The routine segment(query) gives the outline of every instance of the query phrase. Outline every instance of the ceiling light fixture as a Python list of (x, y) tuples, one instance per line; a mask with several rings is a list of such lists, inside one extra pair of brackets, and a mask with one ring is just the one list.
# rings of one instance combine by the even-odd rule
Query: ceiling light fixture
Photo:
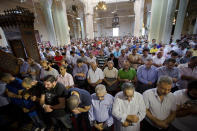
[(107, 10), (107, 7), (106, 2), (102, 1), (99, 1), (95, 8), (97, 10)]

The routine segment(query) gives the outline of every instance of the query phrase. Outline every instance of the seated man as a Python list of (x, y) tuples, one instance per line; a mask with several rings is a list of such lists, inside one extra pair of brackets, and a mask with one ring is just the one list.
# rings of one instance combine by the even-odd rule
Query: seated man
[[(66, 97), (68, 93), (64, 85), (56, 81), (58, 80), (54, 77), (55, 76), (49, 75), (44, 78), (44, 84), (45, 88), (42, 93), (40, 101), (40, 103), (47, 115), (49, 119), (51, 119), (56, 130), (57, 130), (60, 128), (63, 130), (69, 129), (72, 127), (70, 122), (71, 121), (66, 118), (68, 118), (66, 114), (64, 108), (65, 110), (65, 95)], [(62, 123), (59, 123), (60, 122)], [(63, 126), (60, 126), (61, 125)]]
[(88, 71), (88, 67), (87, 64), (84, 63), (82, 59), (77, 59), (77, 60), (76, 64), (77, 63), (74, 67), (73, 71), (73, 75), (76, 85), (77, 83), (78, 88), (82, 88), (85, 89), (87, 84), (86, 85), (86, 80)]
[(143, 93), (146, 90), (152, 88), (154, 88), (157, 80), (157, 70), (156, 70), (157, 68), (156, 67), (152, 65), (152, 59), (150, 58), (148, 58), (145, 63), (145, 64), (140, 66), (137, 71), (137, 75), (138, 81), (136, 91), (141, 92), (139, 93)]
[(135, 69), (137, 69), (139, 65), (139, 64), (143, 63), (141, 61), (141, 57), (138, 53), (137, 55), (137, 49), (133, 49), (132, 52), (128, 57), (128, 59), (131, 64), (131, 66)]
[(163, 56), (163, 52), (159, 51), (156, 56), (153, 57), (153, 60), (154, 66), (159, 67), (163, 66), (163, 64), (165, 60), (165, 58)]
[(173, 121), (172, 125), (176, 127), (178, 130), (183, 131), (192, 131), (196, 129), (197, 127), (196, 123), (197, 119), (196, 114), (197, 116), (197, 80), (195, 81), (191, 81), (188, 85), (187, 89), (177, 90), (179, 91), (174, 92), (174, 93), (176, 100), (177, 109), (176, 113), (176, 117), (175, 121)]
[(171, 77), (165, 76), (161, 76), (158, 81), (157, 84), (157, 88), (150, 89), (144, 92), (143, 94), (144, 100), (146, 107), (146, 118), (143, 122), (142, 125), (142, 131), (160, 131), (160, 130), (164, 131), (168, 131), (169, 127), (171, 123), (174, 119), (176, 115), (176, 111), (175, 96), (170, 92), (172, 87), (173, 81)]
[(18, 58), (17, 60), (17, 64), (18, 64), (20, 68), (19, 71), (20, 75), (19, 73), (20, 77), (24, 78), (24, 77), (28, 76), (27, 72), (28, 73), (29, 64), (22, 58)]
[(113, 100), (113, 96), (107, 93), (105, 86), (101, 84), (100, 84), (96, 86), (95, 91), (97, 93), (95, 93), (91, 95), (92, 99), (92, 103), (91, 108), (89, 111), (89, 118), (91, 126), (95, 126), (93, 127), (97, 129), (96, 130), (110, 131), (113, 124), (112, 109)]
[(51, 75), (52, 75), (57, 78), (59, 74), (57, 70), (51, 67), (49, 62), (47, 61), (41, 61), (41, 65), (42, 67), (40, 75), (40, 78), (41, 80), (45, 78), (46, 76)]
[(121, 54), (118, 58), (118, 64), (119, 68), (123, 68), (123, 64), (126, 59), (127, 61), (127, 55), (126, 57), (125, 50), (123, 48), (121, 51)]
[(103, 71), (99, 68), (98, 68), (96, 63), (92, 62), (91, 65), (91, 67), (88, 72), (87, 80), (89, 85), (89, 89), (88, 89), (92, 94), (94, 92), (95, 88), (98, 84), (102, 83), (102, 82), (104, 78)]
[(140, 131), (140, 123), (144, 118), (146, 114), (146, 110), (144, 102), (143, 97), (140, 93), (136, 92), (135, 93), (135, 88), (132, 83), (127, 82), (122, 85), (122, 91), (117, 94), (116, 95), (114, 100), (112, 112), (113, 116), (117, 119), (117, 122), (115, 124), (115, 130), (118, 131)]
[(165, 66), (160, 67), (157, 69), (158, 75), (158, 77), (166, 75), (167, 76), (171, 77), (173, 81), (172, 91), (171, 89), (172, 93), (173, 92), (177, 90), (178, 90), (177, 83), (177, 82), (180, 78), (180, 72), (178, 68), (176, 67), (175, 66), (176, 60), (172, 58), (170, 58), (166, 60), (165, 65)]
[[(76, 115), (77, 119), (78, 130), (86, 131), (89, 131), (91, 130), (90, 123), (88, 119), (88, 111), (90, 110), (92, 102), (92, 99), (90, 93), (85, 90), (77, 88), (70, 88), (69, 91), (68, 95), (67, 104), (70, 110), (71, 111)], [(82, 125), (83, 119), (85, 120), (86, 128), (86, 130), (85, 129)]]
[(136, 77), (136, 73), (135, 69), (130, 67), (130, 64), (128, 60), (126, 60), (125, 62), (124, 60), (123, 69), (119, 69), (118, 74), (118, 78), (119, 82), (123, 83), (126, 82), (131, 82), (135, 83), (137, 79)]
[(118, 70), (114, 67), (112, 66), (114, 65), (113, 61), (108, 61), (108, 68), (107, 66), (104, 70), (104, 82), (106, 83), (107, 87), (107, 91), (108, 91), (113, 94), (113, 92), (114, 92), (116, 91), (118, 86), (119, 86), (118, 83), (118, 78), (117, 80), (118, 74)]

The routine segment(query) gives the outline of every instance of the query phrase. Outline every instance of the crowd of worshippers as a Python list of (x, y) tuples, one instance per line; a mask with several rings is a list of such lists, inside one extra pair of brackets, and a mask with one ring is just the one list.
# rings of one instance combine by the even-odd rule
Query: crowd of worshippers
[(179, 131), (194, 131), (197, 127), (196, 123), (197, 119), (197, 41), (196, 37), (186, 37), (186, 36), (168, 45), (157, 44), (155, 38), (149, 44), (145, 37), (135, 38), (137, 37), (126, 37), (122, 39), (116, 38), (105, 38), (97, 40), (77, 41), (71, 43), (71, 45), (60, 48), (40, 45), (39, 47), (41, 58), (41, 62), (36, 62), (30, 56), (26, 59), (18, 58), (18, 64), (20, 67), (19, 73), (16, 77), (8, 73), (0, 73), (0, 126), (9, 130), (9, 124), (4, 123), (6, 119), (15, 121), (20, 128), (28, 118), (33, 124), (32, 130), (39, 130), (72, 131), (76, 130), (93, 131), (99, 130), (110, 131)]

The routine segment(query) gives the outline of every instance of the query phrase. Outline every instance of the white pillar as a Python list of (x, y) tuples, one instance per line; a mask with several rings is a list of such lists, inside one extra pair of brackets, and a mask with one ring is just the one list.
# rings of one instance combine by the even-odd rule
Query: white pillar
[(90, 39), (94, 39), (94, 33), (93, 18), (93, 6), (91, 5), (91, 1), (87, 1), (85, 5), (85, 10), (84, 8), (85, 16), (85, 21), (86, 27), (85, 25), (86, 29), (86, 38)]
[(180, 0), (179, 4), (178, 15), (177, 16), (175, 28), (173, 40), (174, 42), (178, 39), (180, 39), (181, 35), (184, 22), (184, 20), (186, 12), (187, 7), (189, 0)]
[(160, 42), (161, 42), (163, 34), (163, 33), (165, 22), (167, 12), (168, 0), (152, 0), (151, 15), (150, 27), (149, 36), (149, 41), (153, 40), (151, 39), (156, 39), (157, 43)]
[(176, 6), (177, 4), (177, 0), (168, 0), (167, 12), (163, 31), (162, 41), (164, 44), (168, 44), (170, 41), (172, 29), (173, 20), (175, 15)]
[(52, 4), (53, 14), (53, 19), (55, 27), (56, 36), (57, 38), (57, 42), (58, 46), (63, 46), (67, 44), (70, 44), (70, 37), (68, 24), (66, 8), (65, 0), (58, 0), (60, 1), (53, 0), (53, 6)]
[(85, 39), (85, 31), (84, 27), (85, 29), (84, 24), (84, 11), (83, 10), (79, 10), (78, 15), (79, 13), (80, 21), (81, 31), (82, 39)]
[(135, 36), (139, 37), (140, 36), (142, 35), (142, 31), (143, 19), (144, 15), (143, 17), (144, 13), (144, 0), (138, 0), (136, 1), (135, 1), (134, 5), (135, 19), (134, 35)]
[(197, 17), (196, 20), (193, 31), (193, 34), (197, 34)]
[(56, 37), (55, 32), (54, 25), (53, 21), (51, 8), (52, 4), (53, 1), (51, 0), (41, 0), (40, 2), (43, 14), (44, 14), (45, 20), (46, 25), (48, 33), (50, 43), (55, 46), (56, 46)]

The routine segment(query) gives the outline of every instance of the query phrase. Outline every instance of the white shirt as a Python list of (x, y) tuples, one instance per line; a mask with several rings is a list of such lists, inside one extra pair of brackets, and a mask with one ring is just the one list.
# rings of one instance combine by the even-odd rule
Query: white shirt
[(160, 120), (164, 120), (170, 115), (171, 111), (176, 111), (175, 96), (171, 92), (166, 95), (166, 97), (165, 95), (163, 100), (161, 103), (160, 97), (159, 97), (157, 92), (157, 88), (153, 88), (155, 89), (150, 89), (144, 92), (143, 95), (145, 104), (147, 109), (149, 109), (152, 115), (158, 119)]
[(61, 75), (59, 75), (57, 81), (61, 83), (66, 87), (69, 86), (73, 86), (74, 84), (73, 78), (71, 74), (67, 73), (63, 76)]
[(91, 83), (95, 83), (99, 80), (104, 79), (104, 75), (102, 70), (99, 68), (96, 69), (96, 71), (93, 71), (91, 67), (88, 72), (88, 74), (87, 78), (90, 79)]
[(164, 57), (158, 58), (157, 55), (153, 57), (153, 63), (161, 65), (160, 64), (162, 65), (164, 63), (165, 59)]
[[(187, 115), (189, 116), (181, 117), (176, 117), (176, 119), (174, 120), (172, 124), (178, 129), (181, 131), (195, 131), (193, 130), (197, 128), (196, 120), (197, 122), (197, 116)], [(191, 101), (191, 99), (187, 96), (186, 89), (181, 89), (183, 90), (179, 90), (175, 92), (174, 93), (176, 100), (176, 105), (182, 105), (186, 103), (187, 101)]]
[(87, 60), (88, 64), (89, 63), (93, 62), (96, 63), (96, 57), (94, 55), (93, 58), (88, 57)]
[(70, 54), (70, 58), (71, 64), (76, 65), (76, 62), (78, 58), (79, 58), (81, 57), (75, 54), (74, 57), (71, 55)]
[[(114, 117), (118, 120), (116, 124), (115, 125), (115, 131), (140, 131), (140, 120), (141, 122), (144, 118), (146, 114), (146, 109), (145, 104), (143, 98), (143, 97), (140, 93), (136, 92), (134, 92), (134, 95), (131, 101), (128, 101), (125, 96), (122, 90), (121, 92), (117, 93), (115, 97), (115, 99), (113, 105), (112, 113)], [(137, 115), (139, 117), (139, 121), (136, 123), (132, 123), (132, 125), (127, 127), (123, 127), (122, 124), (123, 123), (124, 123), (128, 115)]]

